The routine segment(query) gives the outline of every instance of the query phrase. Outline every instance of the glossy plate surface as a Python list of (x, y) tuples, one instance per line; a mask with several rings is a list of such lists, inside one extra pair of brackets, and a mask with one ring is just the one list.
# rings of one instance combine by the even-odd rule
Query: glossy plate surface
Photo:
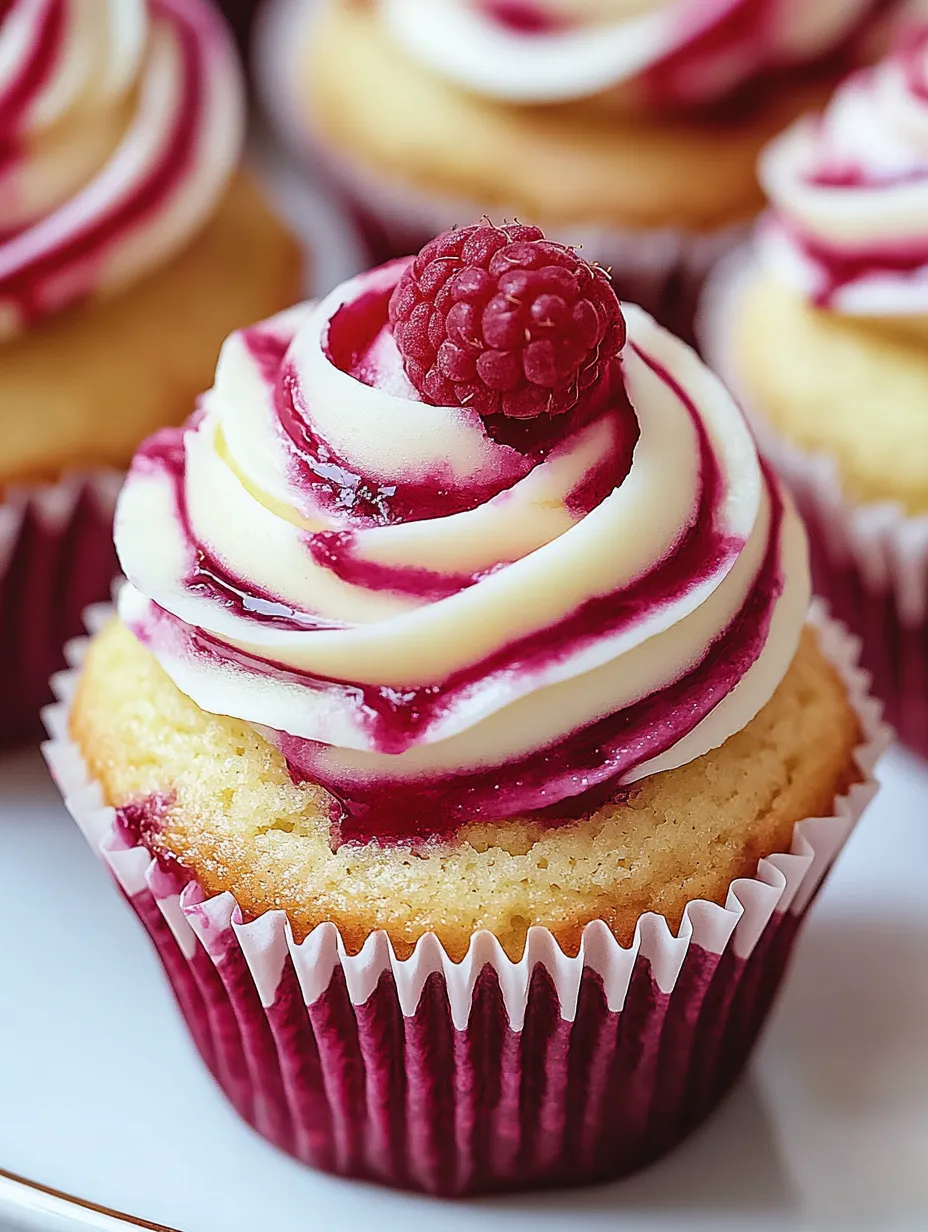
[[(703, 1130), (668, 1160), (623, 1184), (587, 1191), (451, 1205), (339, 1181), (307, 1171), (262, 1142), (233, 1114), (197, 1060), (144, 935), (60, 805), (37, 751), (0, 758), (0, 901), (4, 931), (0, 962), (0, 1168), (104, 1208), (183, 1232), (294, 1232), (345, 1227), (357, 1232), (399, 1228), (412, 1232), (543, 1232), (547, 1229), (690, 1232), (695, 1229), (922, 1228), (928, 1226), (928, 836), (928, 770), (898, 751), (884, 762), (884, 790), (856, 833), (809, 919), (788, 986), (748, 1079)], [(0, 1227), (47, 1230), (124, 1228), (117, 1216), (71, 1203), (0, 1175)]]

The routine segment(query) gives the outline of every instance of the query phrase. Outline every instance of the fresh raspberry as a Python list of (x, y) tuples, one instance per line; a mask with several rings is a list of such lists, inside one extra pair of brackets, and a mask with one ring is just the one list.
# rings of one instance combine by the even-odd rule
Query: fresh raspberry
[(425, 246), (404, 273), (391, 296), (388, 314), (408, 378), (426, 401), (434, 405), (473, 406), (483, 417), (499, 414), (519, 419), (561, 414), (575, 408), (582, 394), (596, 383), (625, 343), (625, 321), (607, 275), (565, 246), (546, 240), (540, 228), (517, 224), (500, 227), (483, 223), (442, 233)]

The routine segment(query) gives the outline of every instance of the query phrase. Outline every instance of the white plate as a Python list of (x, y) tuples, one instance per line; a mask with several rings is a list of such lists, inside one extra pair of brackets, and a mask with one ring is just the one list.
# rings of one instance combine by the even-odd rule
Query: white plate
[[(811, 915), (785, 995), (748, 1079), (703, 1130), (672, 1157), (626, 1183), (592, 1190), (451, 1205), (332, 1179), (305, 1169), (263, 1142), (237, 1118), (198, 1061), (143, 932), (70, 822), (36, 751), (0, 758), (0, 908), (5, 926), (0, 969), (0, 1168), (92, 1202), (185, 1232), (301, 1232), (330, 1229), (465, 1232), (542, 1232), (546, 1229), (688, 1232), (698, 1229), (778, 1230), (814, 1226), (917, 1229), (928, 1226), (928, 837), (928, 771), (898, 751), (885, 762), (884, 790), (858, 830)], [(37, 1229), (124, 1228), (123, 1222), (58, 1201), (24, 1186), (0, 1179), (0, 1226)]]

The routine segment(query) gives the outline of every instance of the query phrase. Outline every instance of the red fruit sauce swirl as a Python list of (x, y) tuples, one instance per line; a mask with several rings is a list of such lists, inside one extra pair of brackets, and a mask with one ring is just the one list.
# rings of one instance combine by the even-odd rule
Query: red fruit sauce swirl
[[(19, 131), (24, 115), (41, 93), (62, 51), (66, 22), (66, 0), (43, 0), (36, 27), (36, 37), (7, 83), (6, 88), (0, 90), (0, 168), (4, 168), (20, 154)], [(7, 21), (18, 0), (11, 0), (0, 14), (0, 23)]]
[[(621, 793), (630, 773), (672, 750), (729, 696), (765, 649), (783, 584), (783, 507), (775, 481), (759, 476), (771, 509), (764, 540), (753, 539), (752, 572), (695, 632), (675, 676), (607, 714), (582, 681), (597, 663), (614, 661), (625, 634), (632, 646), (652, 617), (693, 611), (727, 578), (748, 546), (748, 533), (731, 530), (733, 479), (684, 379), (634, 337), (573, 411), (509, 424), (517, 437), (495, 451), (507, 460), (499, 476), (482, 469), (406, 478), (401, 465), (385, 484), (327, 441), (319, 424), (341, 427), (328, 408), (315, 419), (301, 377), (318, 392), (339, 390), (351, 401), (352, 415), (389, 415), (399, 369), (386, 304), (403, 267), (358, 278), (326, 319), (309, 307), (242, 332), (228, 355), (245, 367), (223, 369), (194, 419), (184, 428), (164, 429), (138, 451), (127, 490), (137, 485), (166, 494), (176, 552), (187, 562), (174, 591), (145, 589), (145, 563), (136, 568), (119, 547), (140, 604), (125, 618), (141, 641), (200, 680), (251, 680), (294, 697), (300, 711), (335, 717), (349, 709), (353, 724), (350, 748), (366, 751), (367, 761), (331, 757), (341, 746), (259, 727), (284, 755), (294, 782), (314, 781), (332, 795), (332, 843), (447, 841), (466, 822), (530, 815), (546, 826), (584, 816)], [(199, 537), (188, 507), (188, 446), (196, 437), (199, 458), (242, 458), (257, 424), (264, 424), (281, 453), (267, 455), (286, 471), (287, 491), (306, 495), (307, 507), (323, 514), (323, 530), (286, 521), (288, 540), (305, 550), (307, 560), (361, 593), (401, 596), (412, 603), (400, 616), (427, 614), (523, 562), (504, 554), (478, 571), (455, 570), (453, 552), (444, 569), (417, 564), (411, 548), (404, 564), (371, 559), (370, 540), (415, 523), (442, 532), (442, 520), (498, 501), (504, 521), (511, 491), (578, 441), (597, 441), (596, 449), (568, 455), (573, 461), (558, 501), (574, 518), (554, 533), (561, 548), (576, 531), (595, 561), (607, 561), (608, 540), (596, 536), (613, 522), (614, 500), (633, 470), (640, 426), (626, 387), (625, 366), (634, 360), (638, 393), (668, 408), (654, 422), (691, 426), (684, 471), (694, 486), (674, 509), (671, 538), (621, 583), (587, 581), (552, 619), (502, 616), (489, 639), (443, 657), (451, 666), (418, 682), (369, 683), (295, 666), (316, 634), (348, 634), (369, 626), (333, 621), (331, 603), (325, 611), (296, 606), (234, 566), (235, 537), (218, 549)], [(594, 716), (564, 721), (557, 734), (487, 766), (485, 752), (464, 754), (460, 764), (413, 775), (390, 757), (419, 754), (556, 682), (566, 682), (580, 711)], [(225, 415), (245, 415), (245, 436), (229, 438), (216, 455)], [(222, 372), (239, 373), (250, 409), (240, 412)], [(649, 463), (653, 468), (671, 439), (651, 428)], [(471, 416), (467, 432), (493, 433), (506, 427)], [(496, 611), (494, 590), (482, 593), (478, 610), (491, 622)], [(447, 416), (468, 415), (466, 409), (430, 407), (443, 425)], [(641, 339), (660, 332), (643, 318)], [(684, 351), (673, 363), (696, 364)], [(325, 358), (321, 385), (314, 364)]]
[[(766, 84), (774, 87), (784, 72), (793, 71), (802, 58), (783, 53), (780, 35), (785, 21), (793, 20), (782, 0), (696, 0), (681, 7), (678, 45), (646, 73), (645, 88), (649, 96), (666, 103), (683, 103), (694, 95), (694, 83), (714, 79), (724, 84), (724, 74), (731, 73), (731, 65), (738, 63), (737, 75), (731, 78), (729, 88), (717, 88), (712, 93), (705, 87), (695, 89), (706, 102), (719, 101), (746, 88), (754, 91)], [(849, 64), (855, 47), (875, 19), (897, 7), (899, 0), (871, 0), (857, 20), (844, 30), (836, 46), (822, 48), (814, 58), (834, 65)]]
[[(638, 431), (617, 367), (561, 422), (559, 417), (543, 415), (519, 422), (501, 415), (488, 417), (483, 423), (490, 438), (515, 450), (524, 459), (515, 472), (503, 468), (486, 481), (451, 484), (446, 475), (435, 474), (387, 482), (360, 471), (313, 429), (296, 370), (287, 357), (288, 339), (260, 324), (244, 331), (243, 337), (272, 393), (278, 421), (292, 445), (290, 457), (294, 482), (313, 494), (315, 503), (330, 512), (349, 513), (354, 527), (381, 526), (444, 517), (478, 508), (508, 489), (515, 478), (523, 477), (553, 452), (571, 432), (606, 415), (621, 424), (615, 449), (603, 457), (569, 499), (577, 515), (594, 508), (628, 471)], [(388, 327), (387, 314), (392, 287), (378, 287), (341, 306), (330, 322), (323, 344), (331, 363), (364, 384), (375, 388), (379, 375), (369, 359), (375, 344)], [(313, 548), (339, 576), (358, 580), (358, 565), (350, 560), (351, 537), (316, 536)], [(424, 578), (425, 590), (393, 585), (401, 580), (399, 574), (376, 579), (371, 565), (366, 584), (378, 589), (399, 589), (402, 593), (438, 595)]]
[[(580, 730), (551, 747), (494, 770), (406, 781), (374, 779), (349, 784), (326, 778), (319, 743), (280, 734), (277, 741), (295, 781), (319, 781), (333, 795), (333, 841), (416, 841), (451, 836), (462, 820), (492, 820), (530, 812), (548, 825), (582, 816), (614, 794), (630, 767), (665, 752), (712, 710), (755, 661), (766, 640), (772, 607), (782, 585), (778, 548), (782, 505), (773, 484), (774, 513), (765, 560), (741, 610), (697, 664), (662, 692)], [(722, 487), (717, 463), (698, 414), (684, 390), (655, 361), (642, 357), (687, 405), (699, 433), (702, 477), (699, 506), (689, 529), (673, 553), (627, 589), (590, 599), (554, 627), (513, 642), (440, 685), (406, 690), (359, 685), (374, 747), (385, 753), (400, 753), (413, 746), (440, 718), (452, 698), (494, 675), (537, 674), (543, 667), (632, 622), (645, 609), (673, 602), (743, 549), (744, 543), (728, 539), (716, 524)], [(194, 539), (183, 509), (182, 429), (168, 429), (148, 443), (139, 460), (168, 469), (177, 482), (178, 509), (198, 562), (187, 583), (259, 622), (290, 628), (327, 627), (232, 578)], [(261, 674), (287, 678), (314, 692), (342, 685), (237, 651), (201, 630), (188, 628), (163, 609), (153, 622), (183, 628), (191, 655), (227, 661)], [(351, 537), (329, 533), (324, 537), (338, 575), (352, 577)], [(368, 575), (362, 571), (362, 584), (409, 589), (409, 576)], [(447, 593), (424, 572), (413, 589), (431, 599)], [(320, 536), (311, 536), (308, 548), (315, 554)], [(145, 640), (153, 635), (149, 628), (135, 630)], [(477, 579), (454, 580), (469, 586)]]
[[(920, 214), (910, 205), (901, 212), (898, 203), (911, 193), (928, 191), (928, 22), (906, 29), (893, 52), (879, 65), (855, 74), (845, 82), (820, 120), (802, 122), (772, 145), (765, 178), (775, 209), (761, 231), (782, 237), (816, 274), (810, 297), (818, 307), (834, 307), (842, 293), (853, 285), (879, 278), (901, 282), (924, 281), (928, 267), (928, 194)], [(809, 193), (814, 194), (816, 231), (803, 213)], [(847, 238), (847, 222), (857, 211), (859, 238)], [(864, 139), (858, 137), (860, 113), (866, 113), (869, 127)], [(923, 144), (919, 146), (913, 121), (920, 111)], [(837, 219), (833, 238), (825, 229), (829, 211)], [(909, 218), (900, 235), (898, 218)]]
[[(288, 341), (276, 330), (259, 325), (245, 329), (242, 336), (272, 394), (278, 422), (292, 446), (289, 455), (292, 480), (311, 495), (316, 506), (330, 513), (349, 514), (355, 528), (386, 526), (443, 517), (471, 510), (506, 492), (513, 475), (504, 470), (490, 480), (450, 487), (440, 475), (390, 483), (359, 471), (311, 428), (303, 406), (298, 375), (287, 356)], [(515, 421), (493, 416), (486, 426), (488, 435), (506, 435), (506, 443), (523, 457), (519, 478), (550, 456), (560, 443), (581, 425), (606, 417), (616, 422), (615, 447), (603, 453), (566, 498), (566, 505), (577, 519), (596, 507), (628, 475), (639, 429), (617, 365), (570, 415)], [(195, 565), (187, 579), (189, 589), (280, 629), (330, 628), (307, 611), (300, 613), (231, 572), (195, 535), (186, 509), (183, 436), (188, 428), (164, 429), (139, 447), (132, 467), (137, 470), (159, 468), (172, 477), (177, 515)], [(353, 584), (434, 602), (476, 584), (488, 571), (466, 574), (433, 571), (415, 566), (389, 566), (361, 558), (355, 550), (355, 535), (349, 530), (306, 533), (307, 554), (342, 579)], [(339, 368), (366, 384), (376, 379), (368, 363), (369, 352), (386, 325), (391, 287), (362, 294), (334, 316), (326, 337), (327, 355)], [(703, 440), (704, 455), (714, 465), (709, 447)], [(499, 558), (492, 568), (511, 563)]]
[[(0, 233), (0, 304), (13, 310), (21, 328), (29, 325), (94, 293), (107, 257), (158, 216), (173, 200), (199, 160), (209, 118), (205, 88), (218, 54), (230, 59), (229, 37), (221, 20), (205, 0), (146, 0), (150, 22), (169, 22), (175, 36), (180, 63), (181, 95), (171, 103), (177, 117), (170, 137), (150, 163), (132, 169), (117, 193), (108, 188), (105, 208), (98, 212), (78, 211), (68, 218), (67, 205), (51, 215)], [(41, 0), (41, 10), (27, 54), (0, 94), (0, 177), (14, 170), (30, 154), (23, 124), (50, 86), (67, 50), (68, 23), (75, 20), (74, 6), (63, 0)], [(13, 21), (25, 0), (12, 0), (0, 18), (0, 39), (5, 22)], [(100, 173), (99, 180), (106, 179), (109, 166)]]
[[(851, 66), (861, 41), (876, 21), (900, 7), (900, 0), (869, 0), (856, 15), (850, 13), (830, 44), (799, 50), (790, 49), (789, 24), (796, 21), (793, 5), (780, 0), (672, 0), (664, 6), (674, 14), (668, 23), (667, 47), (645, 66), (636, 82), (643, 97), (655, 106), (674, 108), (742, 99), (746, 103), (762, 86), (775, 86), (778, 79), (809, 61)], [(574, 31), (588, 18), (578, 15), (568, 0), (559, 5), (535, 3), (531, 0), (480, 0), (479, 9), (486, 22), (512, 36), (541, 41)], [(628, 18), (604, 15), (598, 19), (604, 28)]]
[[(370, 777), (352, 784), (326, 777), (320, 744), (281, 733), (277, 741), (295, 782), (314, 781), (333, 794), (333, 843), (421, 841), (452, 838), (460, 823), (526, 815), (549, 826), (584, 816), (617, 794), (629, 769), (666, 751), (706, 716), (731, 690), (757, 658), (766, 642), (773, 605), (782, 587), (779, 553), (782, 502), (775, 483), (771, 483), (773, 515), (765, 559), (743, 606), (699, 662), (667, 688), (575, 732), (553, 745), (494, 769), (406, 781)], [(644, 609), (668, 602), (718, 568), (721, 558), (738, 552), (744, 544), (727, 540), (716, 526), (721, 483), (717, 465), (692, 402), (667, 371), (644, 355), (645, 362), (685, 401), (700, 429), (703, 481), (699, 510), (685, 538), (673, 555), (627, 589), (591, 600), (543, 634), (513, 642), (440, 686), (407, 690), (363, 687), (364, 702), (379, 751), (398, 754), (411, 746), (438, 717), (451, 696), (496, 673), (536, 673), (542, 665), (632, 621)], [(222, 658), (267, 673), (298, 679), (302, 686), (321, 690), (334, 683), (241, 654), (200, 631), (187, 629), (191, 653)], [(158, 618), (170, 624), (175, 618), (162, 611)]]

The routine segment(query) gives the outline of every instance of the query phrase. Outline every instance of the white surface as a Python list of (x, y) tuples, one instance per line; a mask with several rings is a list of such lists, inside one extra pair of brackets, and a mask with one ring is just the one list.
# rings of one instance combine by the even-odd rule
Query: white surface
[[(402, 1195), (312, 1174), (260, 1140), (230, 1110), (197, 1059), (143, 932), (68, 818), (36, 752), (0, 758), (0, 901), (6, 936), (0, 959), (0, 1168), (185, 1232), (292, 1232), (334, 1228), (458, 1232), (563, 1229), (655, 1230), (844, 1228), (913, 1229), (928, 1227), (928, 902), (924, 889), (928, 858), (928, 772), (898, 751), (885, 761), (883, 792), (860, 826), (810, 918), (787, 989), (750, 1077), (701, 1132), (669, 1159), (628, 1182), (592, 1190), (453, 1205)], [(10, 1227), (65, 1228), (60, 1220), (14, 1217), (15, 1200), (0, 1184), (0, 1216)]]

